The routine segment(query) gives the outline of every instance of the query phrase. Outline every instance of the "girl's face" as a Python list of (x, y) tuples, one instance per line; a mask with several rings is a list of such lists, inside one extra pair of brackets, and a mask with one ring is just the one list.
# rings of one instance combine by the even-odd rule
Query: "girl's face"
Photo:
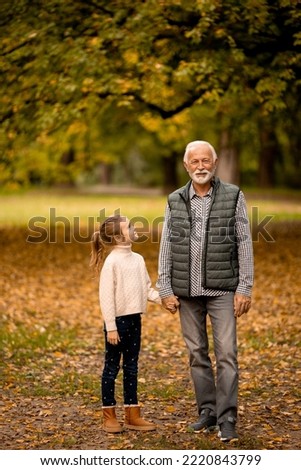
[(124, 240), (120, 243), (119, 241), (118, 244), (129, 244), (135, 241), (139, 238), (139, 236), (136, 231), (134, 225), (131, 224), (128, 218), (125, 218), (125, 221), (121, 222), (120, 225), (122, 236), (123, 234)]

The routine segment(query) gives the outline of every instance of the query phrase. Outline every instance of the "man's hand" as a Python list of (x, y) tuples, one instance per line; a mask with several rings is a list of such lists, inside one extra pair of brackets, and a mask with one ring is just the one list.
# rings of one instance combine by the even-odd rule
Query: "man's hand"
[(110, 344), (115, 345), (117, 345), (119, 341), (120, 343), (120, 338), (117, 330), (113, 330), (115, 331), (111, 331), (107, 332), (107, 340)]
[(167, 297), (162, 299), (162, 303), (163, 307), (170, 311), (172, 314), (176, 313), (177, 309), (180, 304), (178, 300), (178, 297), (174, 295)]
[(247, 296), (245, 296), (241, 294), (236, 293), (234, 296), (234, 316), (237, 318), (244, 314), (248, 312), (251, 306), (251, 298)]

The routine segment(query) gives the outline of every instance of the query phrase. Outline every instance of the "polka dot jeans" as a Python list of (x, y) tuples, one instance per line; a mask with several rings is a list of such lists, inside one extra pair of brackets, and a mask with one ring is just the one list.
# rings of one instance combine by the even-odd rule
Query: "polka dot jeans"
[(120, 342), (116, 345), (108, 344), (106, 330), (105, 333), (105, 362), (101, 380), (102, 394), (102, 402), (103, 406), (116, 406), (115, 393), (115, 380), (120, 369), (121, 356), (122, 356), (124, 404), (128, 405), (133, 404), (138, 404), (137, 393), (138, 369), (138, 362), (141, 340), (141, 313), (122, 316), (116, 318), (117, 329), (120, 337)]

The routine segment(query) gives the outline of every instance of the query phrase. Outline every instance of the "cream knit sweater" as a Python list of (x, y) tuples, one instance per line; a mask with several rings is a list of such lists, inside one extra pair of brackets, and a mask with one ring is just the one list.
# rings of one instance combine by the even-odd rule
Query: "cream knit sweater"
[(113, 331), (117, 329), (115, 319), (117, 317), (130, 314), (141, 313), (146, 313), (148, 300), (161, 305), (161, 300), (158, 291), (151, 287), (151, 281), (143, 257), (139, 254), (132, 251), (130, 246), (125, 246), (117, 245), (106, 258), (101, 271), (99, 285), (99, 293), (100, 307), (107, 331)]

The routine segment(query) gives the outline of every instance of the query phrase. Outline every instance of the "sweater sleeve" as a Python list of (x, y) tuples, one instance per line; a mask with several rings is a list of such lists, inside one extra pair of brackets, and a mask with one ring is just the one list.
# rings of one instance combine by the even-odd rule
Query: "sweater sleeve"
[(152, 288), (152, 284), (146, 266), (145, 267), (145, 276), (147, 288), (147, 295), (148, 301), (150, 301), (161, 305), (162, 303), (159, 293), (156, 289)]
[(110, 264), (104, 264), (100, 275), (99, 288), (99, 295), (100, 307), (103, 318), (107, 331), (112, 331), (117, 330), (116, 322), (115, 320), (116, 316), (115, 293), (114, 265)]

